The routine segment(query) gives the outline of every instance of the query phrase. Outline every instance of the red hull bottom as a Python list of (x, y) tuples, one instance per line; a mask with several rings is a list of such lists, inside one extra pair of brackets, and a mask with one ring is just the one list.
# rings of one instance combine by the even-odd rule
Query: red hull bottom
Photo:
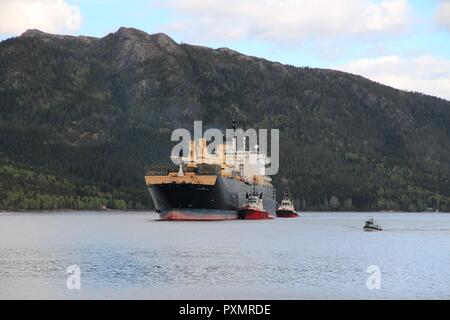
[(299, 217), (299, 214), (297, 212), (290, 210), (280, 210), (280, 209), (276, 211), (276, 216), (280, 218), (295, 218)]
[(170, 211), (160, 215), (160, 220), (165, 221), (217, 221), (234, 220), (238, 219), (237, 214), (223, 213), (197, 213), (185, 211)]
[(280, 218), (296, 218), (300, 216), (296, 213), (282, 214), (278, 214), (277, 212), (277, 217)]
[(239, 212), (238, 217), (239, 215), (239, 219), (250, 220), (260, 220), (273, 219), (274, 217), (270, 214), (268, 212), (257, 210), (245, 209), (241, 209)]

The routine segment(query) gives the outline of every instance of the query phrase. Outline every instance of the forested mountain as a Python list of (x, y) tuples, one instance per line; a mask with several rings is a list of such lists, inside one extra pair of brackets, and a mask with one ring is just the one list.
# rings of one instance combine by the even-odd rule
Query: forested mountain
[(421, 94), (400, 91), (351, 74), (330, 70), (294, 67), (244, 55), (226, 48), (215, 49), (185, 44), (178, 44), (164, 34), (149, 35), (136, 29), (123, 28), (102, 38), (62, 36), (31, 30), (18, 37), (0, 42), (0, 209), (115, 208), (150, 208), (152, 204), (144, 184), (145, 167), (153, 163), (167, 162), (172, 146), (170, 135), (174, 128), (192, 128), (194, 120), (202, 120), (206, 127), (227, 128), (234, 117), (242, 128), (280, 128), (280, 170), (273, 180), (280, 193), (289, 190), (300, 209), (373, 210), (384, 209), (399, 210), (450, 209), (450, 102)]

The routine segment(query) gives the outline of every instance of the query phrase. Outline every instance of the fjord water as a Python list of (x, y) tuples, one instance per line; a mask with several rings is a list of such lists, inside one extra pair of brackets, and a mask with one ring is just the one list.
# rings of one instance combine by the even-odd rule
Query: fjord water
[[(155, 213), (59, 212), (55, 213), (0, 213), (0, 299), (105, 299), (109, 298), (170, 299), (293, 299), (450, 299), (450, 214), (430, 213), (370, 213), (385, 228), (383, 232), (363, 232), (362, 227), (369, 213), (303, 213), (299, 219), (278, 219), (271, 221), (173, 222), (158, 221)], [(66, 288), (67, 268), (72, 265), (79, 265), (81, 272), (81, 290), (70, 290)], [(369, 275), (366, 271), (370, 265), (379, 265), (381, 272), (381, 289), (368, 290), (366, 283)]]

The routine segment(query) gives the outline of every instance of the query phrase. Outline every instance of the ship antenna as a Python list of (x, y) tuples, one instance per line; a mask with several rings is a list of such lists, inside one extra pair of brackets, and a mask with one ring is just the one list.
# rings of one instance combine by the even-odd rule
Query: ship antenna
[(236, 122), (234, 117), (232, 120), (233, 137), (233, 142), (234, 156), (233, 161), (234, 159), (234, 163), (236, 163), (237, 147), (237, 142), (235, 133), (236, 127)]

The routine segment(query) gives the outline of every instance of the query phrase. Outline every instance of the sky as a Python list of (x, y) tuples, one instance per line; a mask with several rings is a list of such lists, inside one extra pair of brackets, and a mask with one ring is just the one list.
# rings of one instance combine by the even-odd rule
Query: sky
[(421, 92), (450, 100), (450, 0), (127, 0), (0, 0), (0, 40), (19, 35), (29, 28), (54, 33), (103, 37), (123, 26), (136, 28), (151, 33), (164, 32), (178, 42), (203, 45), (215, 48), (227, 47), (246, 54), (300, 67), (304, 66), (336, 69), (362, 75), (372, 80), (405, 90)]

